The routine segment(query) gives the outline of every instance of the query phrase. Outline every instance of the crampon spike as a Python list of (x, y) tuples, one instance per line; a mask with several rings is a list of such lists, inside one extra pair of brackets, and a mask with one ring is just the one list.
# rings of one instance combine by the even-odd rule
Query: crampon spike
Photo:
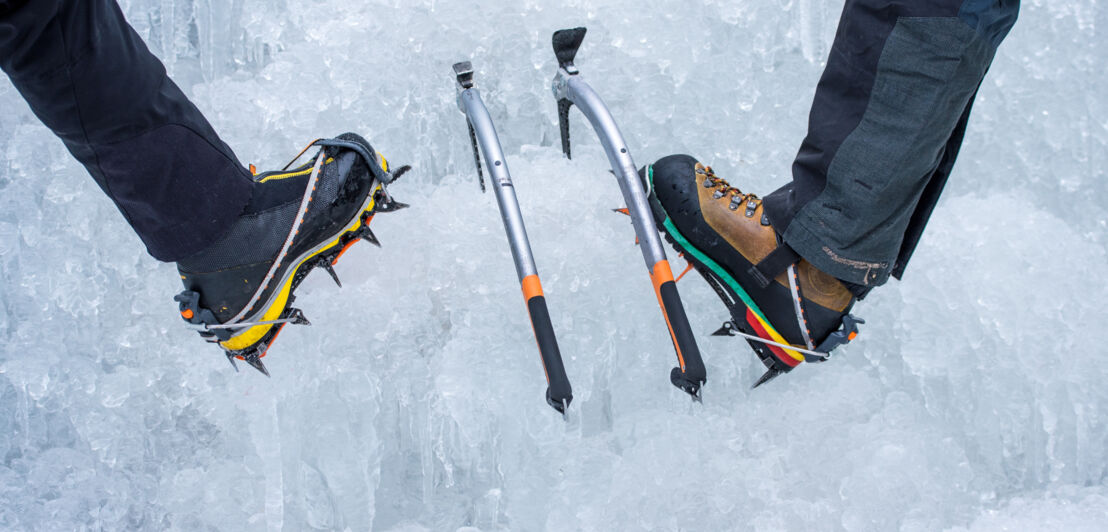
[(407, 172), (411, 170), (412, 167), (409, 165), (403, 165), (392, 172), (392, 182), (394, 182)]
[(394, 200), (390, 195), (379, 202), (376, 207), (375, 212), (393, 212), (410, 207), (408, 206), (410, 205)]
[[(611, 210), (614, 212), (619, 213), (630, 217), (631, 215), (629, 208), (625, 207), (621, 208), (615, 208)], [(635, 245), (639, 245), (640, 241), (639, 237), (636, 234)]]
[(721, 327), (711, 334), (713, 336), (734, 336), (733, 332), (733, 327), (732, 322), (728, 321), (723, 323)]
[(251, 355), (244, 356), (243, 359), (246, 363), (266, 376), (268, 377), (272, 376), (270, 374), (262, 362), (260, 357), (256, 354), (249, 354)]
[(294, 308), (290, 308), (288, 317), (291, 321), (287, 322), (296, 325), (306, 325), (310, 326), (311, 323), (306, 317), (301, 309)]
[(360, 237), (364, 240), (378, 247), (382, 247), (381, 246), (380, 242), (372, 231), (368, 226), (363, 227)]
[(679, 282), (688, 272), (694, 269), (693, 263), (689, 262), (686, 267), (682, 272), (681, 274), (676, 277), (675, 282)]
[[(375, 198), (376, 206), (373, 212), (394, 212), (409, 207), (409, 205), (395, 200), (395, 199), (382, 188), (377, 191)], [(411, 167), (404, 166), (394, 174), (397, 177)]]
[(320, 262), (320, 267), (324, 269), (331, 277), (337, 285), (337, 286), (342, 287), (342, 284), (331, 262), (325, 260)]
[(229, 362), (232, 366), (236, 372), (240, 372), (236, 362), (235, 361), (235, 357), (233, 354), (229, 352), (225, 352), (225, 354)]
[(785, 372), (781, 370), (774, 368), (770, 368), (753, 384), (752, 389), (755, 389), (760, 386), (772, 380)]

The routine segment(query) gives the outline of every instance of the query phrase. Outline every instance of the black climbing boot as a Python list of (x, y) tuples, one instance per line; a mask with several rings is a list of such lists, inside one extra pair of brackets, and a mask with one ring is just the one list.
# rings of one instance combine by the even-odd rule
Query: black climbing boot
[(405, 206), (392, 200), (385, 187), (409, 168), (404, 167), (390, 173), (387, 161), (362, 138), (349, 132), (334, 139), (313, 141), (312, 145), (321, 147), (311, 160), (299, 167), (256, 175), (251, 201), (226, 235), (201, 252), (176, 263), (185, 289), (177, 297), (182, 317), (206, 339), (220, 345), (233, 366), (236, 358), (269, 375), (260, 360), (285, 324), (309, 324), (301, 311), (292, 307), (295, 290), (310, 270), (323, 268), (339, 283), (333, 266), (351, 244), (362, 239), (380, 245), (368, 225), (377, 212), (394, 210)]

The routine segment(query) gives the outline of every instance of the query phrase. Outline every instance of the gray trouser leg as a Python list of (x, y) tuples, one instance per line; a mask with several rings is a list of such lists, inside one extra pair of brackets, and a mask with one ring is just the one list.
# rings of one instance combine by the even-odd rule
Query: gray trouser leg
[(845, 281), (864, 286), (880, 286), (892, 275), (900, 275), (938, 198), (957, 153), (973, 98), (999, 43), (1014, 22), (1019, 2), (930, 2), (908, 7), (872, 0), (847, 1), (829, 61), (819, 85), (811, 113), (808, 135), (793, 166), (793, 181), (764, 199), (769, 217), (789, 245), (817, 267)]

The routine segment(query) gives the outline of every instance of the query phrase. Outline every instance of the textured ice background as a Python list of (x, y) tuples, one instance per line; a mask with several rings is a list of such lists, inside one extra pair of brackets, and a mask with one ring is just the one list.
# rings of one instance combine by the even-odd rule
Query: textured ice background
[[(339, 264), (342, 291), (321, 274), (308, 279), (298, 300), (316, 326), (287, 330), (266, 359), (274, 378), (232, 372), (223, 357), (182, 326), (170, 297), (180, 289), (172, 266), (152, 261), (111, 204), (6, 81), (0, 81), (0, 471), (0, 529), (355, 530), (1103, 530), (1108, 524), (1108, 375), (1103, 337), (1108, 271), (1108, 144), (1107, 7), (1092, 0), (1028, 1), (981, 90), (955, 175), (904, 281), (879, 289), (856, 310), (869, 321), (860, 339), (829, 364), (803, 368), (753, 393), (748, 388), (762, 369), (740, 341), (708, 337), (726, 314), (707, 285), (692, 277), (679, 285), (710, 371), (703, 405), (697, 406), (667, 383), (673, 355), (627, 220), (609, 212), (621, 202), (598, 143), (575, 112), (576, 159), (566, 162), (558, 151), (555, 107), (547, 89), (555, 68), (548, 40), (553, 29), (581, 25), (591, 28), (577, 62), (617, 117), (639, 164), (673, 152), (691, 152), (743, 187), (765, 193), (786, 180), (842, 4), (816, 0), (619, 2), (574, 0), (556, 7), (537, 1), (129, 1), (122, 4), (132, 23), (244, 162), (279, 167), (309, 139), (350, 130), (365, 134), (394, 161), (417, 168), (393, 189), (412, 209), (374, 221), (384, 249), (358, 246)], [(567, 423), (544, 405), (542, 373), (493, 199), (478, 192), (462, 117), (455, 107), (451, 63), (472, 59), (512, 169), (576, 397)]]

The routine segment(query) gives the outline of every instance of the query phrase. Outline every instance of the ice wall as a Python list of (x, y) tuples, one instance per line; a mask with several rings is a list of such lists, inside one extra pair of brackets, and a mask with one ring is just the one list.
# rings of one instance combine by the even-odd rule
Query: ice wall
[[(393, 191), (413, 208), (374, 221), (384, 248), (356, 247), (339, 263), (342, 291), (317, 274), (306, 281), (298, 300), (316, 326), (287, 330), (266, 359), (274, 378), (232, 372), (224, 359), (181, 326), (170, 297), (179, 290), (173, 267), (150, 260), (114, 208), (55, 138), (37, 122), (8, 81), (0, 82), (0, 467), (0, 529), (701, 530), (1099, 530), (1108, 519), (1108, 370), (1100, 334), (1107, 300), (1108, 84), (1103, 58), (1108, 9), (1092, 1), (1028, 1), (981, 90), (956, 173), (904, 281), (879, 290), (856, 309), (869, 322), (860, 338), (829, 364), (805, 367), (752, 393), (761, 366), (739, 341), (708, 337), (726, 315), (708, 286), (691, 276), (679, 285), (710, 371), (704, 405), (693, 405), (667, 382), (672, 353), (627, 220), (610, 212), (622, 202), (597, 143), (575, 112), (575, 160), (559, 156), (555, 107), (547, 89), (555, 68), (548, 38), (554, 29), (586, 24), (590, 30), (577, 64), (610, 106), (640, 164), (673, 152), (694, 153), (742, 188), (766, 193), (786, 180), (841, 5), (809, 0), (750, 2), (452, 1), (123, 1), (128, 18), (243, 161), (278, 167), (312, 138), (352, 130), (366, 135), (395, 162), (417, 167)], [(455, 106), (450, 64), (471, 59), (506, 150), (576, 397), (568, 424), (544, 406), (541, 370), (492, 196), (479, 194), (462, 117)]]

